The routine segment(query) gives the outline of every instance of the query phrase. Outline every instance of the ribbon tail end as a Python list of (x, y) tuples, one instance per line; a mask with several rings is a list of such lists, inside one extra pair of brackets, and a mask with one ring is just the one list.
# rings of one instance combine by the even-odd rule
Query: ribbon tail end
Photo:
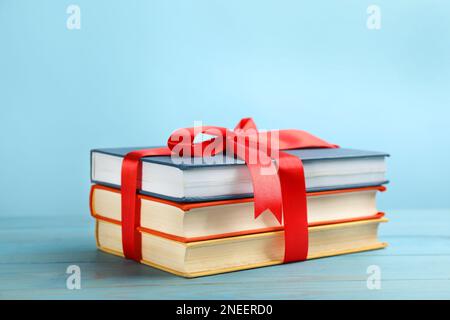
[(278, 207), (265, 207), (261, 208), (255, 207), (255, 219), (259, 217), (261, 214), (267, 210), (269, 210), (274, 216), (277, 220), (280, 225), (281, 225), (283, 221), (282, 214), (282, 208), (277, 206)]

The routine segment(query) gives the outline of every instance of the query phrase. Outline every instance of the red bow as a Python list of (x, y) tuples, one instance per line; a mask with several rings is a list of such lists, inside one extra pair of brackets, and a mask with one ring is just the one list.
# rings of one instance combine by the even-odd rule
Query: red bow
[[(155, 156), (168, 156), (173, 155), (187, 157), (203, 157), (225, 152), (244, 160), (251, 174), (254, 198), (254, 207), (255, 219), (266, 210), (270, 210), (281, 224), (284, 219), (285, 251), (284, 262), (300, 261), (307, 259), (308, 247), (308, 233), (306, 191), (304, 171), (301, 159), (280, 150), (307, 148), (337, 148), (337, 146), (326, 142), (304, 131), (296, 130), (281, 130), (265, 132), (259, 132), (251, 118), (244, 118), (238, 124), (233, 131), (221, 127), (209, 126), (197, 128), (184, 128), (176, 131), (168, 138), (168, 147), (138, 150), (130, 152), (125, 156), (122, 164), (121, 183), (122, 211), (122, 237), (123, 251), (126, 258), (133, 259), (137, 261), (141, 261), (141, 235), (137, 229), (140, 225), (140, 205), (137, 194), (140, 189), (139, 184), (142, 172), (141, 158)], [(194, 142), (195, 136), (201, 133), (211, 135), (216, 137), (199, 143)]]

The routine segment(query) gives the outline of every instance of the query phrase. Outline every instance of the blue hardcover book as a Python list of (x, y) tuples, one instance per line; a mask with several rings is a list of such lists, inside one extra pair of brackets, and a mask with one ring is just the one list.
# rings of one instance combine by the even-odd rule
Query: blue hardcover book
[[(162, 156), (142, 158), (142, 194), (179, 202), (193, 202), (232, 199), (252, 197), (252, 186), (250, 174), (244, 162), (231, 156), (219, 155), (213, 157), (199, 158), (194, 158)], [(307, 192), (377, 186), (387, 183), (386, 176), (386, 153), (342, 148), (335, 149), (303, 149), (286, 151), (302, 159), (304, 166)], [(108, 148), (91, 150), (91, 182), (120, 189), (121, 182), (121, 166), (124, 155), (133, 150), (152, 148), (150, 147), (140, 147), (136, 148)]]

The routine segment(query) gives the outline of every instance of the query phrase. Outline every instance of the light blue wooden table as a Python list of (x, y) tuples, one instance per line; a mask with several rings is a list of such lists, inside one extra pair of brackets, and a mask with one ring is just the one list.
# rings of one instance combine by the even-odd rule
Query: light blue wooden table
[[(67, 216), (63, 214), (39, 217), (7, 216), (0, 217), (0, 298), (5, 299), (223, 299), (394, 299), (404, 298), (450, 299), (450, 210), (412, 210), (408, 211), (391, 211), (388, 216), (390, 222), (381, 226), (381, 239), (391, 244), (387, 249), (238, 272), (194, 279), (185, 279), (129, 261), (100, 252), (96, 250), (93, 232), (93, 220), (88, 216)], [(78, 265), (81, 269), (81, 290), (68, 290), (66, 286), (66, 270), (69, 265)], [(367, 286), (367, 268), (372, 265), (380, 266), (381, 274), (381, 290), (369, 290)]]

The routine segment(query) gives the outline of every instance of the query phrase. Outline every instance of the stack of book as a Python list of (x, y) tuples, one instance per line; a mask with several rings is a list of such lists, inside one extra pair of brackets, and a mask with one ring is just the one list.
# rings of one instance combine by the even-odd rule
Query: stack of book
[[(176, 161), (168, 156), (149, 157), (142, 160), (142, 177), (140, 194), (141, 218), (139, 230), (142, 236), (142, 263), (185, 277), (193, 277), (284, 263), (284, 235), (283, 228), (269, 210), (254, 219), (251, 178), (246, 166), (242, 161), (220, 155), (213, 161), (201, 158), (190, 161)], [(306, 178), (309, 236), (308, 259), (316, 258), (383, 248), (387, 244), (378, 240), (377, 233), (379, 224), (387, 221), (376, 205), (377, 193), (385, 190), (386, 177), (385, 153), (338, 148), (334, 149), (303, 149), (287, 151), (302, 159)], [(91, 150), (91, 179), (93, 183), (91, 194), (91, 213), (96, 220), (96, 236), (98, 249), (123, 257), (121, 226), (121, 166), (124, 155), (139, 148), (110, 148)]]

